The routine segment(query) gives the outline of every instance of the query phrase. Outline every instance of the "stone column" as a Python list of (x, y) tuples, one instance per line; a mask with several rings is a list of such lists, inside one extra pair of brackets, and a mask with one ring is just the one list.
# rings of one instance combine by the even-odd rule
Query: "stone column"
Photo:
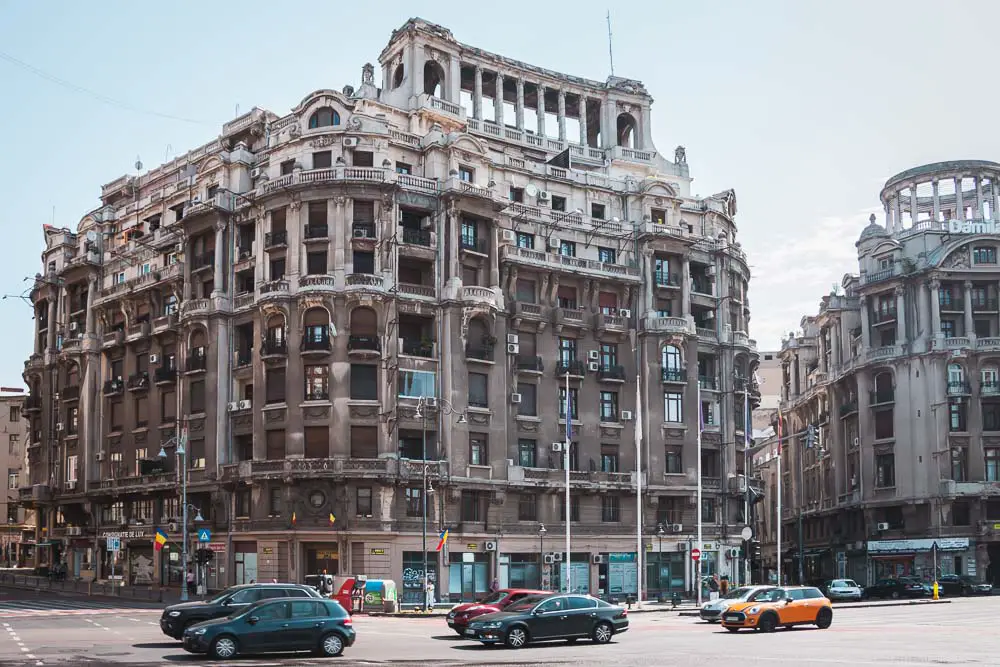
[(901, 286), (897, 286), (895, 290), (896, 304), (896, 326), (897, 330), (896, 343), (903, 346), (907, 341), (906, 315), (905, 308), (905, 289)]
[(537, 131), (539, 136), (544, 138), (546, 136), (545, 129), (545, 87), (540, 84), (537, 87)]
[(835, 370), (841, 365), (842, 354), (841, 345), (841, 335), (840, 331), (841, 325), (841, 321), (838, 317), (833, 323), (831, 330), (831, 362)]
[(475, 65), (474, 81), (473, 104), (473, 115), (476, 120), (482, 120), (482, 70), (481, 66)]
[(654, 307), (654, 291), (655, 289), (653, 279), (653, 254), (650, 249), (646, 248), (642, 252), (643, 262), (642, 266), (643, 270), (644, 294), (645, 313), (650, 313)]
[(516, 80), (516, 101), (515, 106), (516, 122), (516, 126), (519, 131), (524, 131), (524, 80), (520, 78)]
[(495, 290), (500, 286), (499, 264), (498, 255), (499, 237), (497, 225), (491, 223), (489, 227), (489, 239), (490, 246), (488, 254), (489, 258), (489, 286)]
[(902, 215), (901, 192), (897, 192), (895, 195), (895, 216), (894, 227), (892, 230), (888, 230), (891, 234), (902, 230)]
[(954, 179), (955, 185), (955, 219), (964, 220), (964, 199), (962, 189), (962, 177), (957, 177)]
[(974, 324), (972, 306), (972, 287), (973, 285), (971, 281), (964, 281), (964, 313), (965, 337), (974, 338)]
[(688, 257), (684, 257), (682, 263), (681, 286), (681, 312), (678, 316), (687, 318), (690, 314), (691, 287), (690, 266), (690, 261)]
[(46, 351), (53, 353), (56, 352), (57, 308), (58, 295), (50, 298), (47, 305), (48, 309)]
[(496, 75), (495, 84), (494, 115), (496, 124), (502, 127), (504, 123), (503, 90), (503, 76), (499, 71)]
[(995, 177), (991, 177), (990, 181), (991, 197), (991, 219), (995, 221), (1000, 219), (997, 214), (998, 206), (1000, 203), (1000, 193), (998, 189)]
[(935, 179), (932, 182), (933, 218), (936, 223), (940, 218), (940, 210), (939, 187), (939, 181)]
[(87, 308), (85, 330), (85, 335), (95, 335), (95, 321), (94, 302), (98, 288), (97, 278), (92, 276), (89, 280), (86, 306)]
[(557, 109), (558, 117), (558, 137), (561, 143), (566, 141), (566, 124), (565, 91), (561, 89), (558, 92), (558, 105)]
[(224, 220), (216, 221), (215, 229), (214, 265), (213, 286), (213, 292), (211, 296), (214, 298), (221, 297), (224, 292), (224, 279), (225, 277), (224, 270), (225, 234), (226, 224)]
[(983, 205), (984, 201), (982, 187), (982, 177), (978, 175), (975, 178), (976, 202), (977, 210), (973, 218), (983, 217)]
[(885, 202), (884, 205), (885, 220), (884, 225), (887, 231), (891, 232), (893, 223), (891, 200)]
[(192, 260), (194, 259), (194, 239), (188, 238), (185, 243), (185, 260), (183, 264), (183, 269), (184, 279), (182, 293), (182, 301), (190, 300), (192, 292), (191, 269)]
[(913, 183), (911, 186), (910, 199), (911, 227), (915, 227), (918, 219), (918, 211), (917, 184)]
[(931, 329), (932, 335), (935, 339), (939, 339), (942, 335), (941, 322), (940, 299), (940, 281), (936, 279), (932, 279), (929, 283), (930, 295)]
[(588, 146), (588, 138), (587, 115), (586, 111), (587, 105), (587, 98), (585, 95), (581, 95), (579, 99), (579, 117), (580, 139), (580, 144), (585, 147)]
[(871, 338), (870, 315), (868, 304), (868, 298), (865, 296), (860, 296), (860, 307), (862, 338), (862, 343), (863, 353), (871, 349)]
[[(456, 56), (449, 57), (449, 69), (447, 93), (449, 101), (457, 105), (461, 104), (461, 63)], [(443, 95), (446, 90), (442, 90)]]

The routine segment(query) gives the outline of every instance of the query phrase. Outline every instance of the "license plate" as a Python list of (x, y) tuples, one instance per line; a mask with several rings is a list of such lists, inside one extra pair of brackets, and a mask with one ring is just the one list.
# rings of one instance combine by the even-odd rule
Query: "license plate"
[(738, 616), (728, 615), (724, 617), (727, 622), (739, 622), (739, 619), (740, 620)]
[(475, 635), (475, 630), (471, 629), (467, 629), (466, 628), (465, 633), (467, 636), (471, 636)]

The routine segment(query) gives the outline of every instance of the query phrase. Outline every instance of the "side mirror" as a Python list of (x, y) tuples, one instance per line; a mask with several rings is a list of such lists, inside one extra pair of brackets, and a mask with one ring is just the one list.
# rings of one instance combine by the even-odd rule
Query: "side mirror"
[(247, 621), (250, 625), (254, 625), (258, 623), (260, 619), (259, 618), (258, 616), (250, 616)]
[(542, 610), (536, 608), (531, 612), (533, 616), (537, 616), (544, 612), (540, 611)]

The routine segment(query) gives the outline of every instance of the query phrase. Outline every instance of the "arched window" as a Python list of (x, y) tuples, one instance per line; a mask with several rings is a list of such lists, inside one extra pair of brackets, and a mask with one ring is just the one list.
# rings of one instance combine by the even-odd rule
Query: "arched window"
[(395, 67), (393, 74), (392, 83), (392, 89), (396, 89), (402, 85), (404, 77), (404, 65), (401, 63)]
[(677, 381), (681, 380), (682, 370), (682, 358), (680, 349), (672, 345), (666, 345), (662, 350), (661, 364), (664, 380), (670, 380)]
[(304, 320), (303, 343), (304, 349), (326, 349), (329, 345), (329, 313), (323, 308), (310, 308), (304, 315)]
[(424, 93), (430, 95), (437, 97), (442, 97), (443, 90), (445, 79), (445, 74), (441, 65), (435, 61), (430, 60), (425, 63), (424, 70)]
[(620, 113), (617, 119), (617, 145), (628, 148), (637, 148), (637, 123), (634, 117), (628, 113)]
[(953, 363), (948, 365), (948, 381), (949, 385), (956, 383), (963, 383), (965, 379), (965, 375), (964, 368), (959, 364)]
[(324, 127), (340, 125), (340, 116), (335, 110), (329, 107), (324, 107), (317, 110), (310, 116), (309, 123), (309, 129), (314, 129)]
[(66, 374), (66, 385), (72, 387), (78, 386), (80, 382), (79, 373), (79, 369), (78, 364), (72, 363), (67, 367)]
[(894, 399), (894, 386), (892, 373), (888, 371), (882, 371), (875, 375), (875, 398), (872, 404), (891, 403)]
[(1000, 393), (1000, 374), (996, 365), (985, 365), (981, 370), (980, 385), (981, 394), (995, 394)]

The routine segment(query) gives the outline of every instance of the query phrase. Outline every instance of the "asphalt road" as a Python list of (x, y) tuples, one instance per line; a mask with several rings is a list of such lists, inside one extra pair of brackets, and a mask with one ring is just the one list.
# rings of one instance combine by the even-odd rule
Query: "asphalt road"
[[(999, 597), (956, 599), (951, 604), (863, 609), (839, 606), (830, 630), (798, 629), (764, 635), (757, 633), (730, 634), (715, 626), (669, 612), (631, 614), (631, 629), (604, 647), (581, 642), (571, 646), (564, 643), (545, 644), (516, 651), (486, 647), (459, 639), (440, 619), (356, 617), (359, 640), (342, 658), (320, 659), (305, 655), (264, 656), (211, 664), (244, 666), (357, 664), (386, 665), (510, 665), (533, 664), (586, 666), (595, 665), (670, 665), (680, 667), (703, 667), (707, 664), (874, 667), (886, 665), (997, 665), (994, 621), (1000, 609)], [(80, 665), (176, 665), (203, 663), (204, 659), (184, 653), (179, 644), (162, 635), (158, 626), (159, 610), (143, 606), (67, 598), (43, 598), (29, 592), (0, 591), (0, 666)]]

